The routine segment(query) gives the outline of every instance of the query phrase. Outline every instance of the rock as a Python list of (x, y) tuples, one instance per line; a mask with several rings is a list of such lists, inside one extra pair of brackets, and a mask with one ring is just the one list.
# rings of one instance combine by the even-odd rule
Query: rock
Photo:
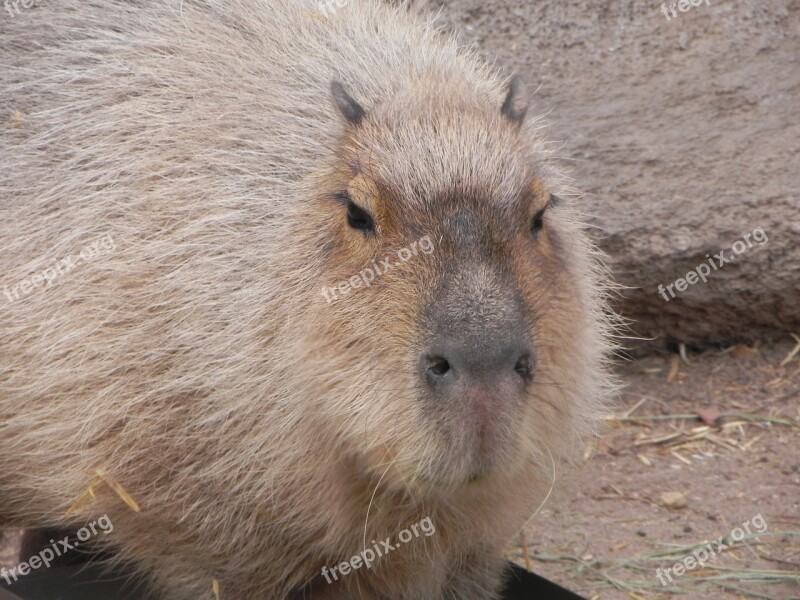
[(660, 495), (661, 502), (666, 508), (675, 510), (683, 508), (687, 506), (687, 500), (684, 494), (677, 492), (665, 492)]
[(714, 407), (705, 407), (695, 410), (696, 413), (702, 422), (706, 425), (713, 427), (718, 427), (721, 414), (718, 408)]

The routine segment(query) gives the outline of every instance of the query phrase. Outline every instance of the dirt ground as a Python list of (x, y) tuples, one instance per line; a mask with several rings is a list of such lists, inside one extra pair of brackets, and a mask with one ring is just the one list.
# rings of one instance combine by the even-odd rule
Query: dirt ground
[[(588, 599), (617, 600), (676, 598), (689, 599), (729, 598), (800, 599), (800, 355), (781, 367), (796, 345), (793, 341), (774, 346), (753, 348), (742, 346), (687, 356), (688, 365), (676, 355), (649, 358), (620, 365), (620, 376), (626, 386), (590, 461), (530, 523), (513, 554), (518, 562), (585, 595)], [(748, 522), (752, 533), (764, 531), (711, 557), (702, 569), (696, 567), (670, 582), (662, 571), (691, 555), (692, 547), (710, 542), (715, 552), (720, 536), (742, 537), (735, 529)], [(679, 492), (687, 502), (684, 508), (666, 508), (662, 493)], [(658, 567), (669, 590), (657, 579)], [(711, 426), (700, 420), (696, 413), (702, 412)]]

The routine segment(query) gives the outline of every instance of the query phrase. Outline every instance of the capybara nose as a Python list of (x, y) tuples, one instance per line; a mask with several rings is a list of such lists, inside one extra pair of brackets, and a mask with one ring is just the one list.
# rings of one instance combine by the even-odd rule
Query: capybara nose
[(423, 354), (421, 362), (424, 377), (429, 384), (435, 388), (440, 389), (456, 383), (462, 384), (481, 383), (491, 388), (498, 387), (510, 379), (521, 378), (525, 384), (532, 379), (535, 367), (534, 354), (525, 344), (509, 342), (466, 340), (462, 342), (437, 344), (430, 351)]

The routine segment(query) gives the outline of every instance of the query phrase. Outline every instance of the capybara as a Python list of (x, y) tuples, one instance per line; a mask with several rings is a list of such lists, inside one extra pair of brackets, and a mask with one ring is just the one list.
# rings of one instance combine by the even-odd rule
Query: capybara
[(11, 7), (0, 23), (2, 139), (0, 181), (0, 520), (4, 526), (76, 529), (105, 515), (114, 530), (91, 538), (135, 566), (165, 600), (300, 598), (466, 600), (495, 598), (502, 583), (504, 546), (542, 503), (572, 457), (582, 455), (612, 388), (606, 364), (611, 320), (605, 307), (606, 273), (535, 120), (528, 117), (525, 87), (408, 10), (376, 0), (348, 0), (332, 6), (297, 0), (55, 0)]

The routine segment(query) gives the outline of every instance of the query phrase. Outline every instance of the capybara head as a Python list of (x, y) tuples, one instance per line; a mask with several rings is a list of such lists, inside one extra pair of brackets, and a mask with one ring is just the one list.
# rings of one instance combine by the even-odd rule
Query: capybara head
[[(351, 368), (347, 394), (322, 410), (338, 416), (331, 422), (365, 460), (366, 468), (398, 485), (430, 489), (486, 484), (534, 465), (552, 474), (555, 459), (581, 446), (576, 443), (597, 414), (604, 385), (601, 358), (605, 343), (597, 263), (571, 208), (554, 193), (559, 184), (525, 118), (526, 100), (515, 79), (509, 85), (505, 99), (458, 88), (458, 82), (428, 80), (371, 106), (362, 106), (353, 92), (337, 81), (331, 87), (343, 124), (341, 143), (313, 208), (323, 271), (317, 319), (325, 325), (326, 369), (346, 358)], [(339, 379), (343, 373), (334, 365), (331, 378)]]

